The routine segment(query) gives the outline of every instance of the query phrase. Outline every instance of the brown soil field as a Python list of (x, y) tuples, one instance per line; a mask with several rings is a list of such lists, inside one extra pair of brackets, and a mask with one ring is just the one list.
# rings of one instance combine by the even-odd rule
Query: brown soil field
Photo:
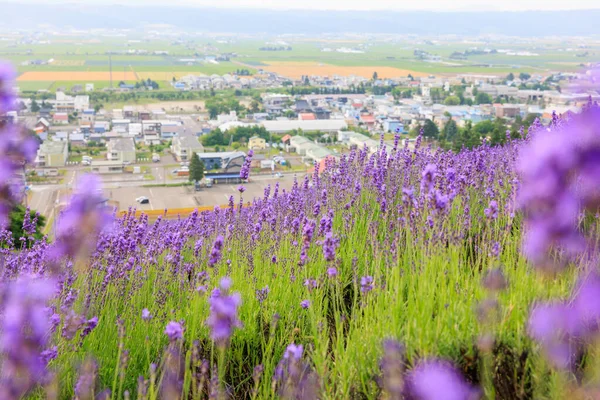
[(262, 61), (269, 66), (261, 67), (262, 69), (277, 73), (290, 78), (297, 79), (304, 75), (333, 76), (333, 75), (346, 76), (354, 75), (369, 78), (373, 77), (373, 72), (377, 71), (379, 78), (385, 78), (406, 77), (409, 73), (416, 77), (424, 77), (428, 74), (420, 72), (383, 66), (338, 66), (327, 64), (321, 64), (313, 62), (268, 62)]
[[(17, 81), (95, 81), (110, 81), (110, 72), (62, 71), (47, 72), (37, 71), (30, 71), (24, 73), (17, 78)], [(116, 73), (113, 73), (113, 81), (126, 80), (136, 81), (136, 75), (132, 72), (127, 72), (124, 78), (123, 72)]]

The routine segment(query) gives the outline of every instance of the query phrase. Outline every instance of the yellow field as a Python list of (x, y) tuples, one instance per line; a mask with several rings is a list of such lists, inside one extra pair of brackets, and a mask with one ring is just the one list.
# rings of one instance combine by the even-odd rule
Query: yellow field
[[(17, 78), (17, 81), (110, 81), (110, 72), (64, 71), (46, 72), (38, 71), (30, 71), (24, 73)], [(136, 81), (136, 75), (132, 72), (126, 72), (125, 75), (122, 71), (117, 73), (113, 73), (113, 80), (127, 80)]]
[(426, 73), (390, 67), (378, 66), (338, 66), (313, 62), (263, 62), (269, 66), (261, 67), (262, 69), (280, 74), (294, 79), (298, 79), (305, 75), (331, 76), (335, 75), (342, 76), (348, 76), (353, 75), (367, 78), (371, 78), (376, 70), (380, 78), (387, 78), (406, 77), (409, 73), (416, 77), (426, 77)]

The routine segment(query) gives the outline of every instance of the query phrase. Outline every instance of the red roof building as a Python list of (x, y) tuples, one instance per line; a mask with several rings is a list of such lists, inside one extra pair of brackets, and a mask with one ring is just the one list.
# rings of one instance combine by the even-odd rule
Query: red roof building
[(365, 124), (370, 125), (374, 125), (376, 121), (375, 118), (372, 114), (364, 114), (360, 116), (360, 121)]
[(300, 120), (305, 120), (303, 121), (310, 120), (316, 120), (316, 116), (312, 113), (299, 113), (298, 118)]
[(282, 140), (282, 143), (286, 144), (290, 144), (291, 135), (287, 134), (286, 135), (282, 137), (281, 142)]

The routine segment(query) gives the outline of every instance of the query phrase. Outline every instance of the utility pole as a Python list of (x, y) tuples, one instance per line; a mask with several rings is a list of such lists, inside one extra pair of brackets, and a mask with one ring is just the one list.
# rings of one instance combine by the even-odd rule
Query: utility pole
[(112, 91), (113, 86), (112, 73), (112, 58), (110, 54), (109, 55), (109, 66), (110, 84), (110, 88)]

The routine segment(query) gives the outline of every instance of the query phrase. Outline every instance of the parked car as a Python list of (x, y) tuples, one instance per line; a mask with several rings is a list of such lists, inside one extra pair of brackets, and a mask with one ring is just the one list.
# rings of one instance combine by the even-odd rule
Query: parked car
[(160, 162), (160, 155), (156, 153), (153, 153), (152, 156), (152, 161), (156, 163), (156, 162)]
[(283, 176), (283, 174), (279, 172), (277, 172), (276, 174), (275, 172), (275, 177), (278, 178), (282, 178)]
[(143, 196), (136, 198), (136, 201), (141, 204), (149, 204), (149, 199), (147, 197)]
[(131, 163), (131, 161), (123, 161), (123, 165), (130, 165)]

